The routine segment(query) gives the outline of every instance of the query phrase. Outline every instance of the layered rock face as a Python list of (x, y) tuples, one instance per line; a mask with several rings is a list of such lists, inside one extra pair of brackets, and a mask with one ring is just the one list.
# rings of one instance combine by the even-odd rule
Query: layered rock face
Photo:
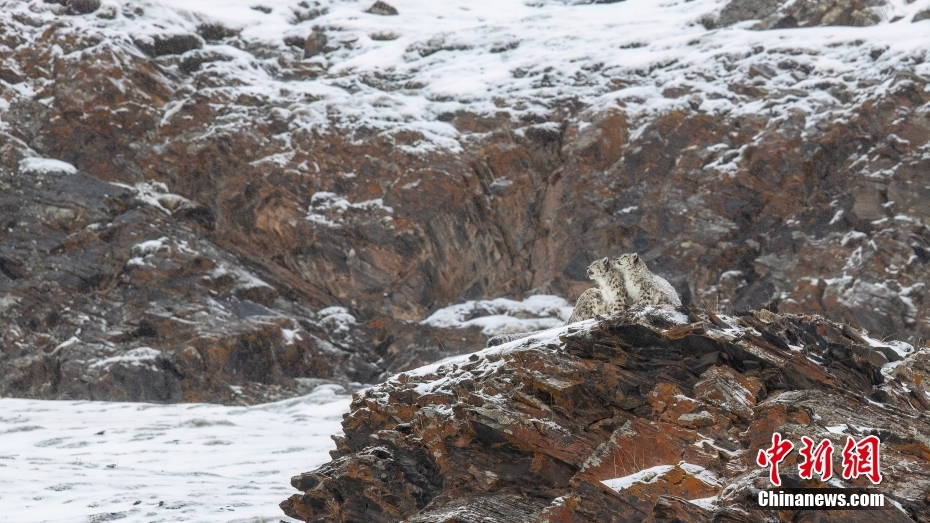
[[(0, 303), (9, 327), (5, 330), (0, 387), (4, 394), (47, 398), (248, 403), (304, 393), (323, 380), (366, 383), (378, 380), (386, 367), (424, 364), (442, 353), (417, 353), (416, 339), (446, 339), (443, 349), (459, 351), (483, 342), (484, 337), (474, 329), (459, 330), (450, 338), (447, 330), (378, 320), (360, 326), (347, 309), (337, 306), (310, 310), (298, 284), (288, 287), (243, 257), (234, 256), (211, 239), (213, 212), (165, 189), (162, 184), (113, 185), (83, 173), (55, 172), (56, 164), (22, 161), (23, 174), (2, 180), (0, 215), (7, 230), (0, 248), (0, 265), (6, 293)], [(277, 282), (274, 287), (255, 275)]]
[[(292, 478), (292, 485), (301, 491), (280, 504), (287, 515), (309, 522), (592, 522), (811, 521), (928, 521), (930, 487), (927, 348), (916, 351), (905, 343), (883, 344), (843, 325), (815, 316), (780, 315), (760, 310), (736, 318), (682, 308), (676, 312), (639, 306), (603, 318), (577, 323), (451, 361), (400, 374), (355, 396), (331, 463)], [(783, 487), (873, 487), (868, 479), (840, 480), (840, 453), (848, 437), (878, 436), (883, 479), (878, 488), (890, 500), (882, 511), (759, 510), (758, 489), (771, 488), (768, 469), (756, 465), (757, 452), (770, 447), (774, 431), (797, 446), (779, 467)], [(835, 447), (833, 480), (799, 478), (801, 437), (830, 440)]]
[[(592, 259), (635, 251), (676, 287), (684, 302), (730, 312), (764, 308), (789, 313), (814, 313), (913, 343), (930, 335), (925, 295), (930, 269), (928, 80), (925, 50), (902, 37), (927, 23), (914, 6), (868, 2), (699, 2), (653, 6), (662, 22), (643, 21), (657, 40), (627, 36), (605, 51), (599, 38), (544, 20), (623, 7), (623, 3), (526, 2), (513, 31), (487, 27), (483, 16), (455, 7), (461, 31), (445, 30), (446, 11), (419, 30), (415, 10), (364, 12), (370, 6), (276, 0), (249, 10), (271, 33), (151, 2), (0, 1), (0, 219), (0, 314), (7, 325), (0, 353), (0, 393), (33, 397), (251, 402), (306, 390), (297, 377), (369, 383), (448, 354), (477, 350), (485, 340), (477, 330), (434, 329), (418, 324), (437, 308), (471, 299), (551, 293), (573, 300), (588, 286), (584, 269)], [(440, 81), (453, 63), (464, 80), (471, 62), (504, 72), (467, 92)], [(584, 50), (542, 65), (535, 50), (555, 38)], [(855, 26), (868, 33), (822, 33), (823, 26)], [(40, 162), (41, 157), (68, 162), (77, 172)], [(368, 66), (381, 51), (393, 61), (384, 67)]]

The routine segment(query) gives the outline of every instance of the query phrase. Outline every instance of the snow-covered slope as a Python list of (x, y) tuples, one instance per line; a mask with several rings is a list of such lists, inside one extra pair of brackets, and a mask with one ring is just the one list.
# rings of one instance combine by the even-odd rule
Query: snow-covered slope
[(243, 408), (201, 404), (156, 405), (150, 404), (0, 399), (0, 522), (21, 523), (90, 521), (163, 522), (266, 522), (293, 521), (282, 515), (276, 504), (290, 492), (289, 479), (297, 469), (325, 464), (334, 445), (329, 435), (340, 433), (342, 414), (348, 410), (349, 399), (339, 387), (321, 386), (309, 395), (275, 403)]
[[(681, 107), (714, 114), (774, 112), (784, 115), (798, 109), (815, 116), (841, 111), (882, 93), (891, 71), (909, 69), (920, 75), (930, 75), (930, 63), (925, 63), (927, 23), (910, 23), (915, 14), (930, 7), (930, 0), (893, 0), (872, 9), (880, 23), (869, 27), (829, 26), (751, 31), (753, 21), (707, 30), (727, 2), (720, 0), (631, 0), (603, 5), (551, 0), (462, 1), (394, 0), (398, 16), (371, 15), (369, 1), (217, 0), (146, 0), (104, 4), (96, 15), (62, 18), (83, 34), (92, 33), (142, 47), (165, 35), (194, 34), (205, 24), (219, 24), (236, 36), (206, 44), (202, 50), (189, 51), (187, 63), (172, 57), (159, 58), (164, 66), (192, 69), (190, 97), (205, 95), (225, 100), (228, 123), (248, 114), (247, 106), (235, 107), (244, 94), (278, 107), (291, 129), (322, 130), (333, 126), (354, 131), (416, 131), (425, 137), (416, 146), (458, 148), (463, 134), (447, 122), (458, 112), (490, 117), (500, 113), (529, 122), (548, 120), (556, 112), (586, 107), (595, 111), (619, 105), (643, 124), (650, 116)], [(46, 3), (3, 0), (1, 16), (54, 17)], [(186, 101), (177, 99), (163, 106), (163, 124), (169, 123)], [(320, 45), (304, 57), (303, 41), (313, 34)], [(40, 87), (26, 83), (15, 87), (22, 94), (31, 94)], [(836, 88), (854, 93), (853, 100), (837, 100)], [(752, 76), (752, 90), (734, 89), (734, 83), (743, 83)]]

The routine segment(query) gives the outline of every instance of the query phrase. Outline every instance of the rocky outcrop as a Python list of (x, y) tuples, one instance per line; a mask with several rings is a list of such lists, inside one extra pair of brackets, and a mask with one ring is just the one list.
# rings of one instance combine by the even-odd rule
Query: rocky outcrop
[(882, 19), (881, 10), (887, 3), (883, 0), (801, 0), (793, 2), (785, 2), (777, 0), (754, 0), (744, 1), (736, 0), (726, 5), (721, 12), (719, 17), (712, 25), (726, 26), (748, 20), (761, 20), (752, 28), (757, 29), (779, 29), (821, 25), (832, 26), (867, 26), (879, 23)]
[[(315, 298), (241, 257), (234, 256), (209, 238), (216, 221), (212, 211), (153, 182), (130, 185), (107, 183), (65, 163), (24, 156), (15, 171), (0, 178), (0, 217), (5, 229), (0, 238), (0, 310), (7, 323), (0, 353), (0, 394), (49, 398), (171, 402), (184, 401), (250, 403), (299, 394), (323, 380), (367, 383), (377, 381), (388, 368), (417, 366), (482, 343), (485, 337), (472, 328), (451, 331), (378, 317), (361, 326), (344, 307), (308, 308)], [(28, 152), (12, 140), (0, 143), (0, 150), (15, 156)], [(444, 344), (434, 349), (421, 346), (422, 339)]]
[(385, 16), (393, 16), (398, 15), (397, 9), (390, 5), (385, 2), (378, 0), (368, 9), (365, 11), (368, 13)]
[[(575, 324), (454, 360), (400, 374), (354, 397), (330, 463), (292, 478), (292, 486), (301, 491), (280, 504), (287, 515), (309, 522), (427, 522), (480, 521), (515, 522), (806, 521), (811, 515), (833, 521), (928, 521), (930, 397), (920, 385), (927, 379), (927, 347), (916, 349), (904, 343), (883, 344), (852, 329), (816, 316), (779, 315), (759, 310), (735, 318), (682, 308), (676, 312), (639, 306), (603, 318)], [(895, 501), (879, 513), (870, 511), (811, 512), (758, 510), (757, 489), (770, 488), (768, 470), (755, 464), (758, 451), (768, 447), (775, 430), (799, 446), (801, 436), (834, 443), (836, 462), (847, 437), (877, 436), (881, 441), (882, 492)], [(824, 487), (818, 476), (803, 481), (798, 474), (796, 451), (780, 465), (784, 487)], [(871, 487), (864, 477), (854, 480), (831, 479), (829, 486)]]

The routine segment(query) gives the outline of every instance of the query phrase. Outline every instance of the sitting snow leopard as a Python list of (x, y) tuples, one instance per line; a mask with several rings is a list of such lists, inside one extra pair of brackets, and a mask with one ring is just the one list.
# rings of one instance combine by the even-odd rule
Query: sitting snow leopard
[[(603, 300), (604, 312), (630, 305), (626, 288), (626, 282), (624, 273), (613, 263), (610, 262), (609, 258), (602, 258), (591, 263), (587, 270), (588, 277), (598, 284), (601, 296)], [(593, 315), (587, 317), (593, 317)]]
[(583, 292), (578, 299), (571, 315), (565, 324), (568, 324), (592, 318), (598, 314), (604, 314), (608, 312), (608, 308), (603, 297), (601, 290), (597, 288), (590, 288)]
[(664, 305), (676, 307), (681, 306), (681, 301), (674, 287), (666, 280), (650, 271), (638, 254), (623, 254), (614, 261), (615, 269), (623, 274), (628, 301), (628, 305), (638, 304), (651, 305)]

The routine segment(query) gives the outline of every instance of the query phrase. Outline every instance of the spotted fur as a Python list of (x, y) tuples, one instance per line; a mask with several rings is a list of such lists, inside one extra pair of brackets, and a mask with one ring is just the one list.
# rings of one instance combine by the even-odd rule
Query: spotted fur
[(677, 307), (681, 306), (681, 301), (673, 286), (666, 280), (650, 271), (637, 253), (620, 255), (613, 263), (614, 267), (623, 274), (627, 296), (630, 304), (663, 305)]
[(587, 270), (588, 277), (598, 284), (598, 287), (586, 290), (579, 298), (572, 314), (567, 323), (572, 323), (592, 318), (600, 314), (604, 314), (628, 304), (627, 295), (623, 274), (615, 268), (608, 258), (602, 258), (591, 263)]
[(603, 297), (601, 290), (597, 288), (590, 288), (585, 291), (579, 296), (574, 309), (570, 317), (566, 322), (566, 324), (577, 322), (592, 318), (596, 315), (608, 313), (608, 308)]
[(610, 262), (609, 258), (602, 258), (591, 263), (587, 270), (588, 277), (597, 283), (603, 302), (604, 312), (629, 305), (624, 275), (621, 271), (617, 270), (616, 266)]

